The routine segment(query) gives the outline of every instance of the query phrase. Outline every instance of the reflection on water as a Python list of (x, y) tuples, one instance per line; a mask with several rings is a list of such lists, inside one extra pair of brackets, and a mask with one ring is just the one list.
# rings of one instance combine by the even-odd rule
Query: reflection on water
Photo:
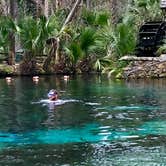
[[(38, 84), (34, 84), (31, 78), (26, 77), (20, 78), (15, 78), (11, 84), (6, 84), (5, 78), (0, 80), (0, 165), (69, 165), (80, 166), (91, 165), (99, 166), (116, 165), (120, 166), (147, 165), (166, 165), (165, 145), (166, 129), (166, 115), (165, 111), (166, 107), (165, 99), (166, 93), (166, 79), (156, 80), (148, 80), (112, 81), (103, 76), (84, 76), (72, 77), (66, 82), (62, 76), (50, 76), (48, 77), (40, 77)], [(60, 93), (60, 98), (61, 104), (54, 103), (50, 108), (50, 103), (40, 101), (47, 101), (47, 92), (51, 89), (57, 89)]]

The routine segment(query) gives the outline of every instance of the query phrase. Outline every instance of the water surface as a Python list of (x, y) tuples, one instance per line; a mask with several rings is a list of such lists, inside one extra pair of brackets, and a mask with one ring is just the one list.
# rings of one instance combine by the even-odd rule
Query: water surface
[[(8, 85), (4, 78), (0, 79), (0, 165), (28, 165), (78, 166), (112, 166), (129, 166), (138, 165), (142, 166), (161, 165), (166, 165), (166, 150), (165, 146), (166, 142), (166, 105), (165, 101), (166, 91), (166, 79), (154, 80), (132, 80), (128, 81), (122, 80), (111, 80), (104, 76), (88, 75), (86, 76), (71, 76), (69, 80), (64, 80), (62, 76), (44, 76), (40, 78), (38, 83), (33, 82), (31, 77), (16, 78)], [(58, 103), (48, 102), (47, 97), (47, 92), (54, 88), (58, 90), (60, 95), (60, 99)]]

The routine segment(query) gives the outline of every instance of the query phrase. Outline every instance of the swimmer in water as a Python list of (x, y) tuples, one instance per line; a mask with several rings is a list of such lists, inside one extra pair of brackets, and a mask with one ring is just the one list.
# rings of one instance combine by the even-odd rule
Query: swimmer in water
[(49, 100), (54, 101), (56, 101), (58, 98), (58, 92), (56, 90), (52, 89), (52, 91), (51, 89), (47, 95), (49, 99)]

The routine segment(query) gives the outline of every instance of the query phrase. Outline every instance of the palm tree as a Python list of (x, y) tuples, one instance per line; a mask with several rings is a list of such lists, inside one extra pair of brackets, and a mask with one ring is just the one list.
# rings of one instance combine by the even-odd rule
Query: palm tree
[(105, 37), (101, 35), (102, 36), (99, 36), (101, 29), (105, 29), (103, 28), (108, 25), (108, 21), (109, 17), (107, 12), (93, 12), (89, 10), (83, 10), (82, 20), (81, 22), (85, 23), (80, 27), (76, 27), (79, 29), (75, 29), (75, 32), (73, 36), (70, 37), (74, 40), (72, 40), (71, 44), (69, 44), (67, 51), (67, 53), (74, 64), (78, 68), (83, 72), (88, 72), (93, 69), (93, 64), (95, 64), (95, 68), (99, 71), (101, 71), (103, 67), (106, 63), (108, 64), (109, 59), (104, 57), (107, 55), (107, 49), (106, 42), (104, 42)]
[(49, 0), (45, 0), (44, 3), (44, 14), (47, 19), (49, 15), (49, 8), (50, 4), (49, 6)]
[(162, 12), (160, 8), (160, 5), (159, 0), (134, 0), (132, 4), (128, 4), (130, 5), (128, 9), (128, 14), (133, 15), (134, 18), (135, 16), (135, 21), (137, 24), (137, 26), (145, 22), (146, 21), (155, 21), (162, 20)]
[(117, 16), (118, 18), (117, 13), (117, 0), (110, 0), (110, 7), (112, 16), (111, 21), (112, 19), (112, 23), (114, 26), (117, 22)]
[[(56, 44), (51, 45), (56, 48), (51, 48), (52, 52), (51, 50), (51, 53), (47, 60), (45, 61), (47, 64), (48, 65), (44, 64), (44, 66), (48, 66), (51, 61), (52, 58), (56, 60), (54, 62), (54, 64), (57, 64), (59, 62), (60, 58), (60, 51), (59, 53), (60, 47), (60, 40), (63, 36), (63, 34), (64, 34), (68, 24), (71, 20), (72, 19), (74, 14), (75, 14), (76, 10), (81, 2), (81, 0), (76, 0), (65, 20), (61, 28), (55, 38), (56, 38)], [(55, 53), (55, 59), (54, 56), (54, 55)], [(53, 56), (54, 57), (50, 57), (51, 56)], [(55, 51), (57, 52), (54, 52)]]
[[(15, 32), (13, 31), (12, 30), (9, 34), (10, 43), (9, 50), (9, 57), (8, 64), (10, 65), (14, 65), (15, 63)], [(17, 5), (17, 2), (12, 0), (10, 0), (10, 16), (13, 20), (14, 22), (16, 18)]]
[(8, 13), (6, 13), (2, 12), (1, 21), (0, 36), (2, 37), (1, 40), (0, 45), (2, 52), (3, 50), (5, 54), (8, 55), (8, 64), (10, 65), (14, 65), (15, 63), (15, 34), (17, 30), (16, 21), (15, 23), (17, 11), (17, 2), (11, 0), (6, 2), (2, 1), (1, 2), (4, 7), (5, 8), (9, 7)]

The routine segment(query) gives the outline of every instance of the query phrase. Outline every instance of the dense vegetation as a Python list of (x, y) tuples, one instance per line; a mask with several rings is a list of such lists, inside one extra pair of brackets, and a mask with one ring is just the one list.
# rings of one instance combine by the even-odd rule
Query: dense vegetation
[[(45, 0), (44, 2), (32, 0), (33, 1), (23, 0), (14, 1), (10, 0), (6, 1), (0, 0), (0, 58), (2, 62), (6, 58), (9, 65), (13, 65), (19, 60), (21, 72), (24, 74), (47, 73), (53, 72), (58, 73), (72, 73), (99, 72), (113, 74), (118, 74), (125, 64), (118, 61), (119, 58), (128, 54), (134, 54), (136, 43), (138, 28), (144, 21), (151, 20), (162, 20), (162, 14), (159, 5), (159, 0), (100, 0), (88, 1), (76, 0), (60, 1), (62, 0), (51, 1)], [(22, 61), (17, 59), (21, 57)]]

